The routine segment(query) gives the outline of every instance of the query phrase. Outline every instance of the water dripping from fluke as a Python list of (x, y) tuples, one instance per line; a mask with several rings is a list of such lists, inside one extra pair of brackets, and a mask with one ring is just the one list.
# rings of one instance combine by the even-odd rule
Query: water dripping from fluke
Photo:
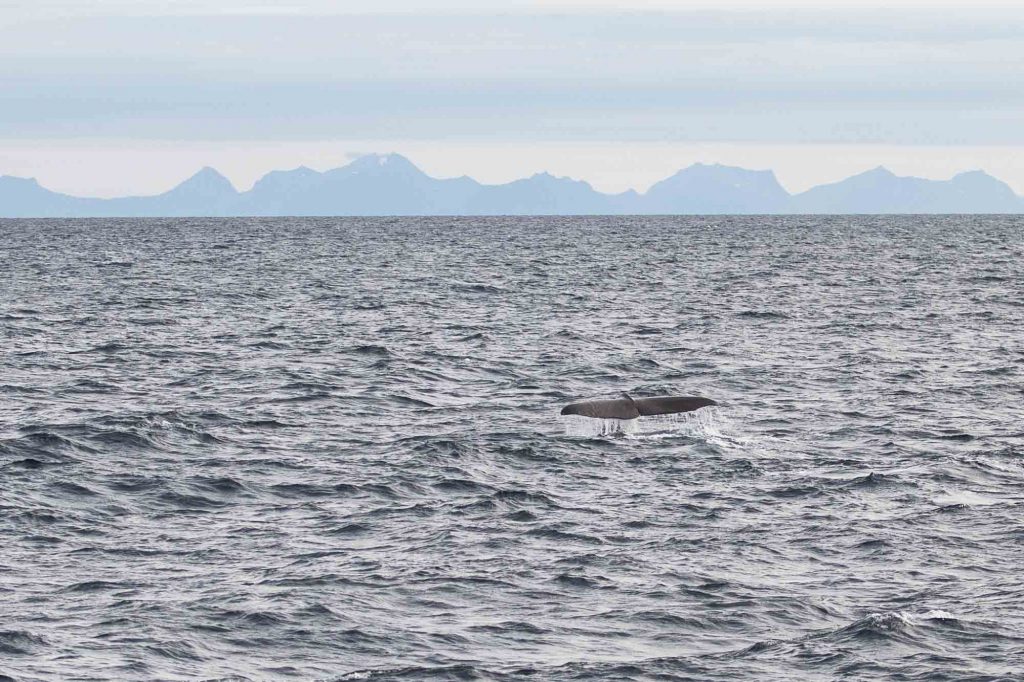
[(561, 410), (560, 415), (578, 415), (584, 417), (622, 421), (636, 419), (642, 416), (652, 416), (690, 412), (709, 406), (718, 405), (715, 401), (707, 398), (690, 396), (655, 397), (634, 399), (627, 393), (623, 393), (621, 398), (578, 402), (567, 405)]
[(699, 436), (713, 425), (714, 417), (711, 410), (702, 410), (701, 408), (717, 406), (716, 402), (707, 398), (686, 396), (642, 398), (635, 399), (624, 393), (622, 398), (579, 402), (568, 405), (561, 410), (560, 418), (565, 428), (566, 435), (582, 437), (613, 436), (646, 436), (659, 434)]

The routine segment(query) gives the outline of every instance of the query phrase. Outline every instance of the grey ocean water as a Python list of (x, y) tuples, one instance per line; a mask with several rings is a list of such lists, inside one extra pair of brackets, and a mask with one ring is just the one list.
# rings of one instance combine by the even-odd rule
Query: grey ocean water
[[(996, 680), (1024, 675), (1024, 383), (1024, 219), (1003, 217), (353, 219), (5, 221), (0, 230), (0, 678), (22, 680), (360, 679), (517, 680)], [(722, 404), (687, 417), (654, 420), (625, 435), (559, 419), (566, 401), (620, 393), (709, 395)]]

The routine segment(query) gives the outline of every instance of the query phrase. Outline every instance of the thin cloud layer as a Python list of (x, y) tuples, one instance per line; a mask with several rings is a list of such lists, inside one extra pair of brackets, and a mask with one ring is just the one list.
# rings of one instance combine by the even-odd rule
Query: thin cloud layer
[(872, 142), (928, 144), (1010, 144), (1022, 142), (1024, 44), (1003, 16), (811, 11), (805, 12), (537, 15), (88, 17), (30, 22), (7, 34), (0, 48), (0, 124), (10, 136), (128, 136), (158, 138), (257, 136), (290, 139), (336, 134), (414, 138), (498, 136), (509, 138), (745, 140), (763, 142)]
[[(709, 3), (654, 3), (635, 6), (648, 11), (612, 12), (600, 2), (512, 3), (497, 13), (454, 2), (382, 2), (368, 15), (365, 3), (241, 1), (73, 2), (11, 3), (0, 17), (0, 174), (35, 166), (18, 140), (48, 141), (52, 145), (111, 140), (210, 143), (210, 163), (232, 163), (212, 154), (217, 145), (254, 140), (303, 145), (318, 140), (386, 140), (397, 149), (470, 145), (632, 144), (863, 145), (951, 147), (1024, 146), (1024, 76), (1024, 42), (1019, 40), (1021, 9), (923, 9), (783, 8), (784, 2), (758, 9), (708, 9)], [(926, 175), (933, 171), (926, 165), (912, 170)], [(540, 155), (534, 167), (549, 165)]]

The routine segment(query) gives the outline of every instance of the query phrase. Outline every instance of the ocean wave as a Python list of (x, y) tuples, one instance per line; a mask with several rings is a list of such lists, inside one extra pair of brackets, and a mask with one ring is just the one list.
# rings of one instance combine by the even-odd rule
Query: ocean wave
[[(1012, 218), (894, 217), (496, 218), (0, 221), (6, 287), (0, 302), (0, 597), (0, 679), (298, 679), (650, 680), (1015, 679), (1023, 664), (1018, 570), (1023, 446), (1015, 368), (1020, 367), (1019, 220)], [(557, 415), (565, 403), (624, 391), (645, 395), (707, 394), (720, 404), (696, 412), (611, 423)]]

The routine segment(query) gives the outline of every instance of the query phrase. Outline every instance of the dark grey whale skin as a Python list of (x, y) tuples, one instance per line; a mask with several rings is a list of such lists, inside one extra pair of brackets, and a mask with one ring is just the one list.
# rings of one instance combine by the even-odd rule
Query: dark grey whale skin
[(594, 418), (627, 420), (645, 416), (680, 413), (692, 411), (708, 406), (717, 405), (715, 401), (707, 398), (687, 396), (643, 398), (634, 399), (628, 396), (622, 398), (581, 402), (568, 405), (561, 410), (560, 415), (576, 415)]

